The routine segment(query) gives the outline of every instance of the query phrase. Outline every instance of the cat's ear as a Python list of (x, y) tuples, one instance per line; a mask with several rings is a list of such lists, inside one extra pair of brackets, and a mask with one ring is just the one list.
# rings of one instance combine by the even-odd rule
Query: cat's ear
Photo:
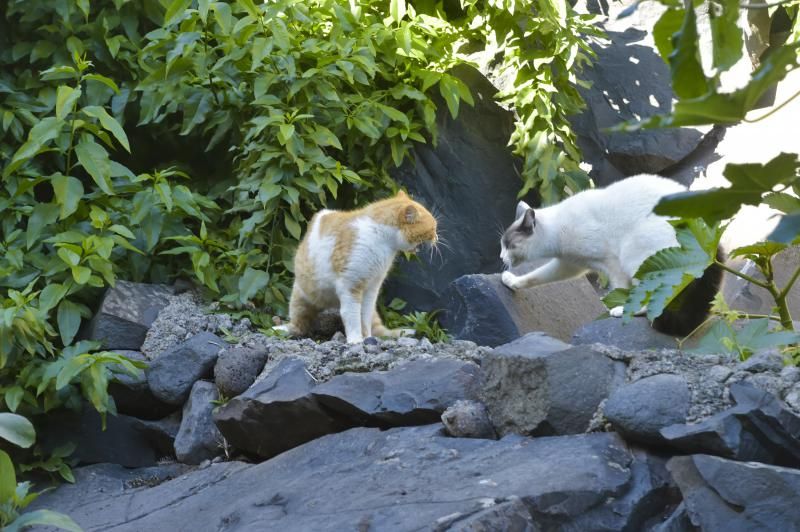
[(532, 233), (534, 228), (536, 224), (535, 219), (535, 212), (533, 208), (529, 208), (523, 213), (521, 223), (519, 227), (521, 231)]
[(408, 205), (401, 211), (401, 223), (410, 224), (415, 223), (419, 217), (419, 213), (414, 205)]
[(403, 199), (407, 199), (408, 197), (406, 193), (401, 188), (397, 193), (395, 197), (398, 198)]
[(515, 220), (520, 218), (526, 211), (531, 210), (531, 208), (527, 203), (523, 201), (519, 201), (516, 208), (515, 219)]

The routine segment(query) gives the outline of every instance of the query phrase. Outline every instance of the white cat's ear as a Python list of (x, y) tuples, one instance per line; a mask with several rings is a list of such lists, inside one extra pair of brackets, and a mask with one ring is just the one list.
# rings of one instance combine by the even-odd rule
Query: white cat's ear
[(523, 201), (519, 201), (516, 208), (515, 220), (520, 218), (526, 211), (531, 210), (531, 208), (527, 203)]
[(418, 211), (414, 205), (407, 205), (403, 210), (401, 216), (401, 220), (403, 223), (410, 224), (416, 222), (418, 218)]

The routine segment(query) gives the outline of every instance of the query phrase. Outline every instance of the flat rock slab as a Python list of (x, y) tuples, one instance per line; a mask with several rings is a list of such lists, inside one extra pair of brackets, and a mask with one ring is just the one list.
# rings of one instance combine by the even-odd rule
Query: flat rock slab
[(514, 292), (503, 285), (499, 274), (474, 274), (461, 277), (452, 282), (443, 296), (439, 307), (444, 309), (441, 319), (444, 326), (458, 339), (471, 340), (479, 345), (496, 346), (512, 341), (529, 332), (540, 331), (568, 342), (576, 329), (603, 314), (606, 310), (591, 285), (585, 277), (519, 290)]
[(587, 323), (579, 327), (572, 336), (572, 343), (578, 345), (597, 343), (632, 351), (664, 348), (677, 349), (677, 340), (673, 337), (654, 330), (646, 317), (635, 317), (626, 323), (622, 318), (605, 318)]
[(139, 350), (144, 342), (148, 330), (157, 317), (160, 310), (169, 303), (169, 297), (174, 292), (168, 286), (124, 281), (117, 281), (114, 287), (107, 290), (99, 309), (88, 325), (82, 337), (87, 339), (101, 341), (104, 348), (111, 349)]
[[(360, 428), (321, 438), (260, 464), (218, 463), (157, 485), (108, 493), (80, 492), (81, 483), (71, 487), (69, 500), (59, 496), (60, 489), (43, 495), (37, 504), (56, 510), (69, 509), (71, 517), (87, 531), (196, 530), (277, 530), (288, 532), (363, 530), (509, 530), (509, 523), (520, 522), (528, 527), (514, 530), (567, 530), (599, 523), (611, 530), (624, 528), (629, 516), (615, 514), (615, 501), (624, 497), (632, 480), (631, 465), (633, 458), (622, 441), (611, 433), (552, 438), (488, 440), (448, 438), (441, 435), (441, 425), (386, 430)], [(470, 522), (494, 526), (488, 529), (463, 526)]]

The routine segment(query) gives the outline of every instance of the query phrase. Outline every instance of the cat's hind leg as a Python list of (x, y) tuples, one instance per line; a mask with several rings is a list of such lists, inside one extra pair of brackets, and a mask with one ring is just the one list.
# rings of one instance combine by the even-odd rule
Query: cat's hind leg
[(274, 329), (287, 332), (293, 336), (306, 336), (310, 334), (314, 321), (321, 310), (307, 299), (297, 285), (294, 286), (290, 300), (289, 311), (289, 322), (287, 325), (277, 326)]

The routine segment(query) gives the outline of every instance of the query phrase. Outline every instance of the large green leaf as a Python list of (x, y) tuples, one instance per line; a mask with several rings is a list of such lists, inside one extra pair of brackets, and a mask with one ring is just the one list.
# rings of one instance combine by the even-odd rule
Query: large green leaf
[(60, 86), (57, 88), (56, 99), (56, 115), (58, 119), (63, 120), (72, 112), (78, 99), (82, 92), (80, 88), (75, 88), (68, 86)]
[(19, 532), (33, 526), (38, 525), (50, 527), (55, 527), (72, 532), (83, 532), (83, 529), (68, 516), (64, 514), (50, 510), (45, 509), (41, 509), (23, 514), (10, 524), (5, 527), (5, 532)]
[[(4, 451), (0, 450), (0, 504), (6, 505), (11, 503), (15, 494), (17, 484), (14, 466), (8, 454)], [(7, 530), (5, 527), (3, 530)]]
[(683, 9), (670, 8), (666, 10), (655, 24), (653, 28), (652, 35), (660, 55), (666, 62), (673, 51), (673, 45), (672, 38), (680, 29), (684, 19), (685, 13)]
[(27, 448), (31, 446), (35, 441), (36, 434), (32, 423), (26, 418), (20, 415), (6, 412), (0, 413), (0, 438), (12, 443), (20, 447)]
[(247, 301), (253, 298), (257, 293), (265, 288), (269, 281), (269, 275), (267, 272), (247, 267), (244, 273), (240, 279), (238, 285), (240, 300)]
[(83, 185), (80, 180), (74, 177), (58, 174), (52, 177), (51, 181), (54, 191), (56, 203), (60, 206), (59, 218), (63, 219), (69, 216), (77, 210), (78, 205), (84, 194), (84, 190)]
[(57, 319), (59, 330), (63, 344), (68, 345), (71, 343), (79, 328), (81, 321), (80, 307), (76, 304), (68, 300), (62, 300), (58, 306)]
[(111, 175), (111, 163), (107, 151), (90, 137), (84, 136), (75, 148), (75, 152), (80, 163), (86, 171), (100, 188), (108, 195), (112, 195), (113, 193), (110, 177)]
[(36, 244), (44, 228), (49, 225), (54, 223), (58, 218), (59, 212), (55, 204), (47, 203), (39, 203), (34, 208), (29, 218), (26, 233), (26, 245), (29, 250)]
[(7, 177), (23, 164), (32, 158), (44, 147), (60, 133), (64, 122), (55, 117), (47, 117), (38, 122), (29, 132), (28, 139), (14, 154), (9, 163), (5, 168), (2, 176)]
[(713, 66), (720, 71), (725, 71), (729, 69), (741, 58), (743, 45), (742, 33), (737, 23), (739, 15), (739, 0), (720, 0), (719, 2), (709, 5), (709, 14), (713, 48)]
[(659, 316), (663, 311), (691, 281), (702, 276), (704, 272), (715, 260), (718, 245), (722, 232), (718, 227), (710, 227), (698, 218), (690, 220), (674, 222), (679, 246), (662, 249), (644, 261), (635, 275), (639, 282), (630, 291), (627, 301), (624, 306), (624, 315), (627, 320), (647, 304), (647, 317), (652, 320)]
[(708, 81), (704, 73), (700, 59), (699, 44), (696, 22), (696, 17), (693, 5), (689, 2), (684, 14), (684, 19), (680, 29), (674, 37), (676, 45), (668, 58), (671, 69), (672, 85), (675, 94), (682, 99), (700, 97), (709, 92), (710, 88)]
[(107, 112), (105, 108), (98, 106), (87, 106), (82, 109), (82, 112), (99, 120), (102, 127), (114, 135), (114, 136), (127, 151), (130, 152), (130, 145), (126, 134), (120, 124)]

